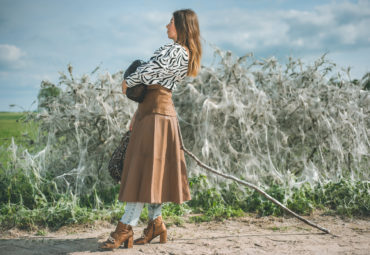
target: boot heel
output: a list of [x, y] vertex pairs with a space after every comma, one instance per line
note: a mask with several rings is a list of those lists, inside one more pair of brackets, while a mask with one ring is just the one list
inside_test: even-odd
[[127, 248], [133, 248], [133, 236], [130, 236], [124, 243], [124, 247]]
[[167, 241], [167, 230], [166, 230], [160, 234], [160, 243], [166, 243]]

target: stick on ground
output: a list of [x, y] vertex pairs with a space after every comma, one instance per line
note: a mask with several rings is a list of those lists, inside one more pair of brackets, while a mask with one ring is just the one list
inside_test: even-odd
[[198, 165], [207, 170], [213, 173], [228, 179], [230, 179], [239, 183], [255, 190], [272, 202], [277, 205], [285, 211], [291, 214], [297, 218], [305, 223], [322, 231], [328, 234], [331, 234], [330, 231], [306, 219], [305, 219], [288, 208], [275, 199], [265, 192], [256, 186], [250, 183], [240, 179], [231, 175], [225, 174], [220, 172], [215, 169], [208, 166], [202, 162], [193, 154], [184, 147], [179, 122], [177, 117], [177, 121], [179, 132], [181, 144], [182, 149], [192, 158], [198, 163]]

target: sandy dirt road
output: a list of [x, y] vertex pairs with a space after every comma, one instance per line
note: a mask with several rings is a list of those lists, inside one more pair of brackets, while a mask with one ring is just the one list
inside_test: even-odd
[[[19, 254], [25, 255], [36, 254], [71, 254], [75, 255], [90, 254], [187, 254], [195, 255], [202, 254], [370, 254], [370, 218], [356, 219], [345, 219], [335, 216], [315, 216], [305, 217], [328, 229], [338, 237], [323, 233], [303, 223], [294, 218], [286, 217], [277, 218], [273, 217], [257, 217], [254, 215], [228, 220], [222, 222], [194, 223], [188, 223], [186, 216], [184, 226], [179, 226], [168, 224], [168, 243], [159, 245], [159, 236], [148, 245], [135, 246], [131, 249], [120, 248], [113, 251], [103, 251], [98, 249], [98, 243], [106, 240], [110, 232], [114, 230], [115, 226], [105, 222], [97, 222], [93, 225], [85, 226], [73, 226], [64, 227], [54, 232], [46, 231], [44, 236], [37, 236], [35, 232], [27, 232], [14, 229], [2, 232], [0, 238], [0, 254], [12, 255]], [[134, 228], [134, 238], [140, 237], [145, 224], [140, 224]]]

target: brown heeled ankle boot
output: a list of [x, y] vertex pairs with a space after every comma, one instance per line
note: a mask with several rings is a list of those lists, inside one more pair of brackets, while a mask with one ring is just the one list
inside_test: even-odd
[[159, 216], [155, 219], [149, 221], [148, 226], [144, 229], [142, 237], [135, 240], [134, 241], [134, 245], [139, 245], [148, 243], [152, 242], [150, 241], [159, 235], [160, 235], [160, 243], [166, 243], [167, 241], [167, 231], [164, 223], [161, 216]]
[[114, 232], [111, 232], [109, 238], [104, 242], [100, 245], [100, 248], [105, 249], [113, 249], [118, 248], [124, 241], [124, 247], [127, 248], [132, 248], [133, 246], [133, 231], [131, 226], [129, 225], [123, 224], [120, 220]]

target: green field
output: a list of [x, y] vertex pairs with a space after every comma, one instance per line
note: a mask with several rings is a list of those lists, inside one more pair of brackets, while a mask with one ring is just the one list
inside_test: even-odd
[[26, 145], [30, 143], [35, 137], [36, 125], [32, 123], [25, 123], [21, 120], [25, 117], [27, 113], [17, 112], [0, 112], [0, 146], [9, 146], [11, 142], [12, 136], [16, 143]]
[[[3, 148], [1, 152], [5, 152], [5, 150], [11, 143], [13, 137], [14, 141], [17, 146], [22, 146], [26, 148], [32, 148], [37, 135], [37, 125], [34, 123], [27, 123], [23, 121], [27, 113], [19, 112], [0, 112], [0, 148]], [[1, 163], [5, 168], [9, 159], [9, 153], [0, 153], [0, 165]], [[0, 169], [0, 173], [3, 171]]]

